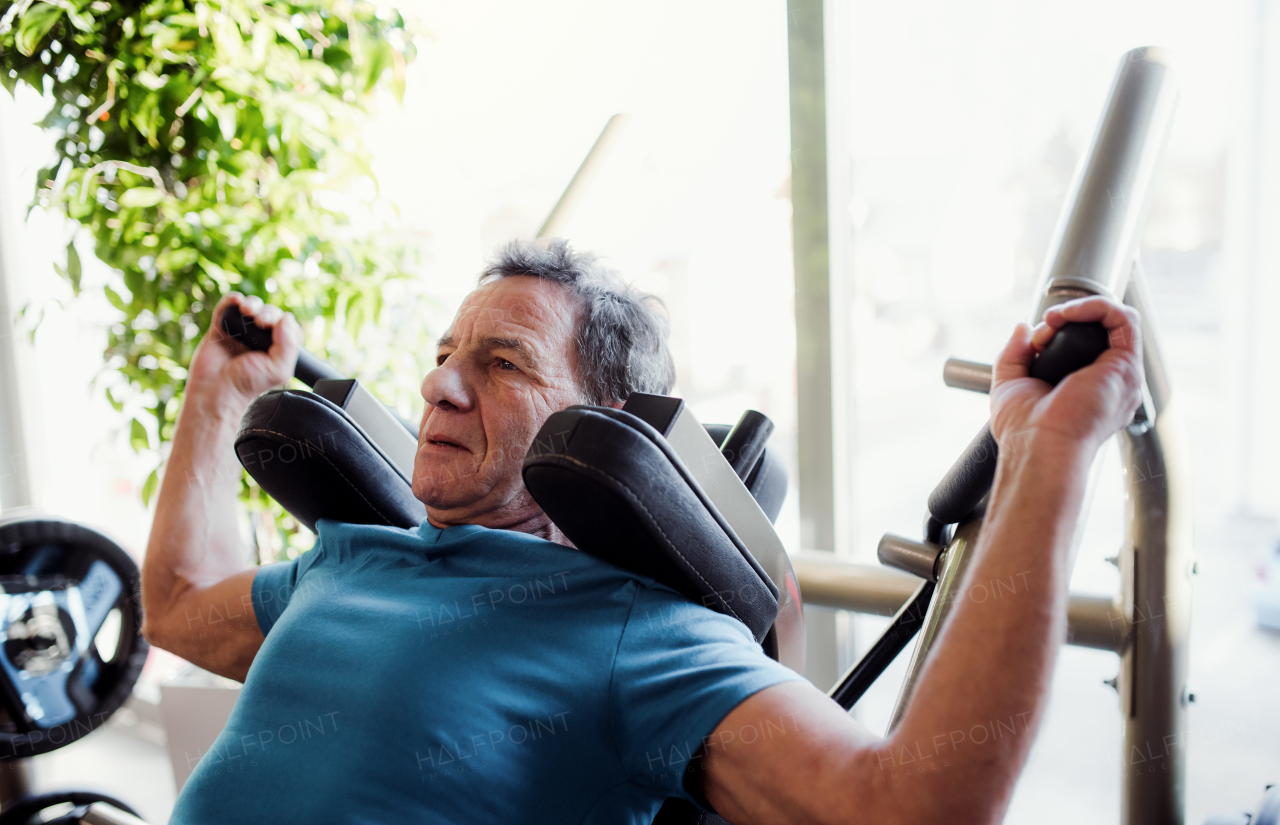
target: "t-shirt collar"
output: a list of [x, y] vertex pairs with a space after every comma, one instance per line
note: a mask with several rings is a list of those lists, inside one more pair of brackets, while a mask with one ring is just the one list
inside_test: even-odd
[[437, 544], [446, 539], [456, 539], [475, 532], [488, 529], [480, 525], [468, 524], [452, 526], [445, 528], [440, 528], [433, 525], [425, 518], [418, 528], [419, 536], [428, 544]]

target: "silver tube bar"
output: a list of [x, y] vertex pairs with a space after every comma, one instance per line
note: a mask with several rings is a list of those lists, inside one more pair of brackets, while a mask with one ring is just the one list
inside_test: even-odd
[[[847, 610], [870, 615], [891, 616], [909, 599], [920, 582], [918, 578], [884, 566], [854, 563], [838, 560], [832, 554], [815, 551], [804, 551], [790, 555], [804, 603]], [[1067, 642], [1075, 646], [1119, 652], [1123, 649], [1128, 625], [1121, 608], [1111, 597], [1072, 593], [1069, 606]]]
[[992, 365], [954, 358], [950, 358], [944, 365], [943, 376], [944, 384], [949, 387], [967, 390], [982, 393], [989, 393], [992, 380]]
[[1041, 301], [1033, 317], [1038, 321], [1048, 307], [1078, 295], [1100, 293], [1121, 301], [1136, 255], [1155, 175], [1172, 121], [1178, 95], [1167, 51], [1154, 47], [1134, 49], [1123, 55], [1095, 134], [1066, 201], [1046, 261], [1040, 291]]
[[943, 548], [931, 542], [919, 542], [893, 534], [885, 534], [878, 543], [877, 556], [882, 564], [901, 570], [914, 576], [937, 582], [936, 570]]
[[804, 603], [842, 609], [879, 616], [893, 616], [912, 595], [920, 582], [919, 578], [879, 565], [854, 563], [838, 560], [832, 553], [819, 551], [803, 551], [789, 555]]

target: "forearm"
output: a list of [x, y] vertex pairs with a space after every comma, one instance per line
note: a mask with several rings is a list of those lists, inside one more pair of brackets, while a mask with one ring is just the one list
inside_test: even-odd
[[247, 568], [247, 552], [240, 538], [236, 503], [241, 473], [232, 445], [244, 404], [226, 398], [203, 394], [196, 388], [186, 397], [175, 432], [172, 449], [163, 478], [143, 569], [143, 600], [146, 613], [146, 632], [166, 646], [176, 645], [183, 631], [195, 631], [206, 622], [196, 614], [206, 606], [190, 604], [194, 597]]
[[[1092, 451], [1077, 446], [1041, 443], [1003, 452], [989, 508], [968, 574], [958, 594], [951, 594], [955, 605], [898, 729], [875, 751], [875, 772], [881, 790], [901, 805], [904, 798], [938, 811], [924, 810], [921, 814], [964, 811], [981, 820], [999, 821], [1032, 743], [1047, 694], [1057, 649], [1065, 634], [1069, 550], [1085, 488]], [[912, 772], [905, 761], [909, 754], [925, 765], [927, 773]]]

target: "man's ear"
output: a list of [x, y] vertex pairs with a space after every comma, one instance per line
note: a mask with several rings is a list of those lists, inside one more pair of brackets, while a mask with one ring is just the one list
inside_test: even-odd
[[603, 406], [605, 406], [616, 409], [621, 409], [624, 405], [626, 401], [620, 401], [616, 400], [611, 402]]

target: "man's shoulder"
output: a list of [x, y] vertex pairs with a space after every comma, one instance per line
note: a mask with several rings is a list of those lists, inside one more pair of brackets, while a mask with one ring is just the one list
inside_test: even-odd
[[715, 611], [656, 581], [632, 574], [637, 586], [632, 607], [624, 631], [634, 644], [644, 646], [661, 644], [688, 645], [712, 642], [759, 649], [748, 628], [739, 620]]

